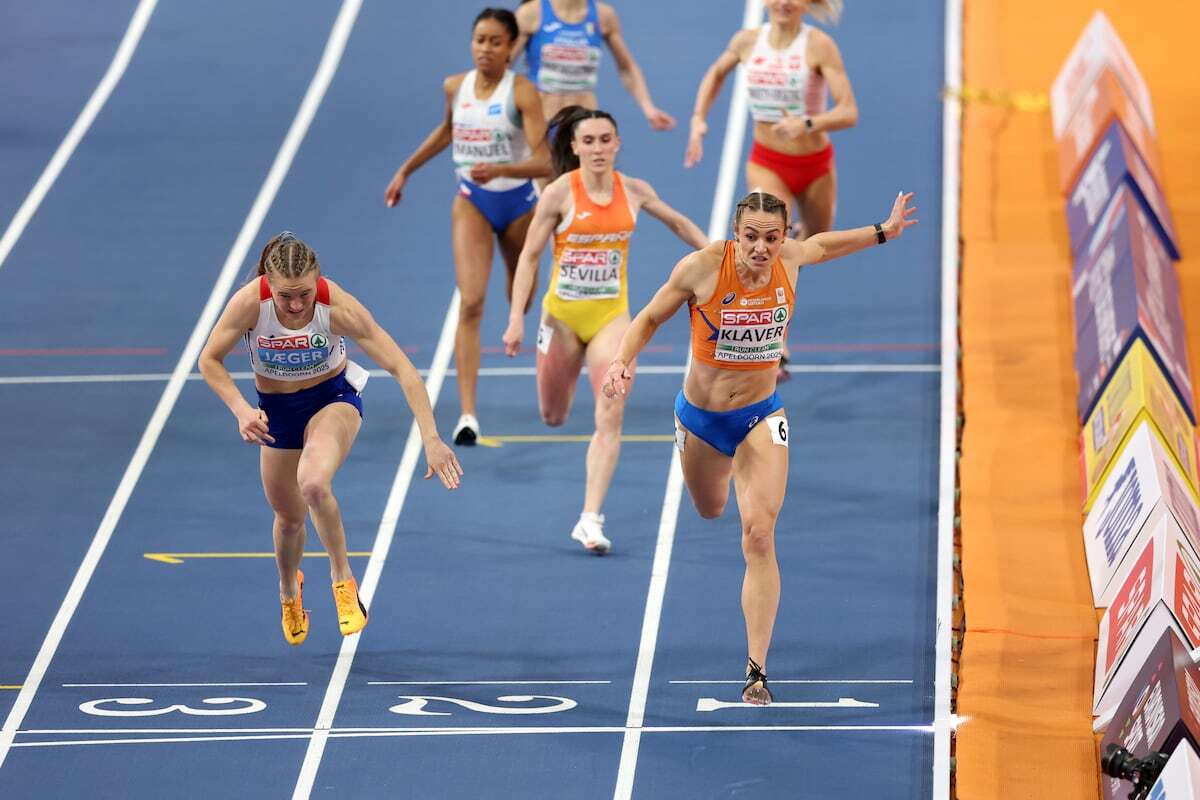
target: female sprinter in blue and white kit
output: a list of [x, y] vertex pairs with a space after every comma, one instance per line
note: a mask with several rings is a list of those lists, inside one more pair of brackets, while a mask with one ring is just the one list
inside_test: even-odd
[[715, 519], [725, 510], [732, 476], [741, 522], [741, 543], [746, 566], [741, 594], [747, 639], [748, 656], [743, 702], [766, 705], [772, 701], [766, 674], [767, 656], [780, 596], [780, 575], [775, 553], [775, 526], [784, 498], [788, 473], [788, 426], [773, 374], [794, 308], [794, 288], [800, 267], [841, 257], [900, 236], [905, 228], [916, 223], [907, 204], [912, 194], [899, 194], [885, 223], [849, 230], [820, 233], [804, 240], [786, 239], [787, 209], [781, 198], [755, 191], [737, 203], [733, 241], [716, 242], [683, 258], [651, 301], [630, 323], [604, 379], [605, 395], [623, 398], [632, 378], [631, 364], [659, 327], [686, 302], [690, 310], [692, 364], [675, 404], [676, 438], [685, 482], [700, 516]]
[[675, 128], [676, 120], [653, 104], [643, 73], [626, 45], [617, 13], [611, 5], [593, 0], [524, 0], [515, 13], [521, 33], [517, 48], [524, 47], [530, 77], [541, 95], [545, 117], [549, 119], [565, 108], [576, 105], [591, 109], [598, 108], [595, 92], [603, 43], [607, 44], [615, 59], [619, 77], [654, 130], [665, 131]]
[[[329, 558], [340, 631], [347, 636], [360, 630], [367, 624], [367, 611], [359, 599], [357, 583], [350, 569], [340, 508], [331, 488], [333, 476], [348, 455], [360, 427], [363, 406], [359, 395], [369, 375], [347, 358], [343, 336], [351, 336], [374, 361], [398, 380], [421, 431], [428, 465], [426, 479], [436, 473], [447, 489], [457, 488], [462, 471], [452, 451], [439, 439], [428, 396], [417, 371], [393, 340], [353, 296], [322, 276], [315, 252], [286, 231], [268, 242], [259, 259], [256, 278], [233, 294], [198, 359], [204, 380], [236, 417], [242, 440], [260, 446], [260, 469], [266, 499], [274, 511], [273, 533], [285, 640], [295, 646], [305, 641], [309, 628], [309, 615], [302, 602], [303, 575], [300, 566], [306, 535], [305, 518], [310, 515]], [[258, 395], [257, 409], [246, 402], [222, 361], [242, 339], [248, 347]]]
[[456, 336], [455, 355], [461, 415], [452, 435], [456, 445], [474, 445], [481, 432], [477, 414], [477, 381], [480, 358], [480, 329], [493, 255], [493, 236], [498, 243], [507, 269], [507, 290], [511, 296], [512, 279], [538, 195], [531, 178], [550, 174], [550, 158], [545, 142], [546, 127], [539, 98], [531, 82], [508, 69], [520, 33], [513, 13], [506, 9], [486, 8], [478, 14], [472, 27], [471, 49], [475, 69], [451, 76], [443, 82], [446, 104], [442, 121], [396, 172], [385, 192], [385, 203], [390, 207], [399, 202], [408, 176], [451, 144], [457, 177], [457, 192], [451, 207], [452, 235], [456, 280], [461, 300]]

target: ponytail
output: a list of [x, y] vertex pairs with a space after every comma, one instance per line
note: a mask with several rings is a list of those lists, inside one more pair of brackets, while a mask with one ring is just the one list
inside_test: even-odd
[[617, 123], [611, 114], [602, 110], [585, 108], [576, 104], [562, 109], [549, 121], [547, 137], [550, 143], [553, 168], [553, 178], [579, 168], [580, 162], [571, 145], [576, 127], [583, 120], [596, 118], [607, 119], [617, 132]]

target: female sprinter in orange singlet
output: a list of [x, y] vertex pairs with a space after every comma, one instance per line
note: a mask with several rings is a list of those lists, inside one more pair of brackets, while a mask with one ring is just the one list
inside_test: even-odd
[[766, 659], [781, 592], [774, 540], [776, 521], [783, 502], [788, 474], [788, 425], [773, 375], [794, 308], [794, 288], [800, 267], [837, 258], [900, 236], [905, 228], [916, 223], [907, 204], [912, 194], [898, 194], [887, 222], [873, 226], [818, 234], [804, 240], [786, 239], [787, 208], [781, 199], [756, 191], [739, 202], [734, 220], [735, 239], [713, 244], [682, 259], [648, 305], [632, 321], [603, 380], [604, 395], [621, 399], [629, 389], [633, 361], [657, 329], [686, 301], [690, 311], [693, 362], [675, 404], [676, 436], [685, 482], [701, 517], [720, 517], [726, 505], [732, 476], [741, 520], [742, 549], [746, 565], [741, 597], [746, 627], [748, 655], [743, 702], [766, 705], [773, 699], [767, 686]]

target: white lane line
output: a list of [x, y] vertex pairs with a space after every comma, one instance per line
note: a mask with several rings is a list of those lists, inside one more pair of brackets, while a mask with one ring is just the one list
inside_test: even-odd
[[[884, 680], [864, 679], [772, 679], [770, 681], [771, 685], [784, 684], [829, 685], [856, 684], [883, 685], [900, 684], [912, 684], [913, 680], [888, 679]], [[742, 685], [744, 680], [670, 680], [669, 684], [731, 684]]]
[[138, 45], [158, 0], [140, 0], [111, 63], [91, 96], [11, 221], [0, 240], [0, 268], [8, 256], [42, 202], [121, 79]]
[[[12, 376], [0, 377], [0, 385], [153, 382], [168, 381], [172, 373], [133, 373], [129, 374]], [[838, 364], [791, 364], [786, 369], [792, 374], [850, 373], [873, 374], [937, 373], [942, 370], [941, 364], [867, 364], [842, 363]], [[480, 368], [479, 377], [535, 376], [535, 367], [503, 367], [499, 368]], [[686, 366], [676, 365], [647, 365], [638, 367], [638, 375], [683, 375], [686, 371]], [[230, 373], [235, 380], [253, 381], [254, 374], [248, 371]], [[389, 377], [385, 370], [374, 369], [368, 371], [372, 377]], [[198, 372], [187, 375], [187, 381], [198, 381], [203, 379]], [[450, 377], [458, 375], [456, 369], [448, 369], [446, 375]], [[429, 371], [421, 368], [420, 373], [423, 377], [428, 375]], [[580, 375], [585, 375], [587, 370], [582, 370]]]
[[[628, 711], [613, 798], [617, 800], [631, 800], [633, 791], [641, 735], [677, 520], [683, 485], [679, 450], [673, 448], [661, 515]], [[723, 239], [731, 218], [733, 199], [746, 128], [745, 74], [739, 66], [736, 73], [707, 233], [710, 240]], [[762, 18], [763, 0], [745, 0], [743, 28], [757, 27]]]
[[362, 0], [344, 0], [318, 67], [278, 153], [224, 264], [215, 285], [168, 382], [86, 553], [73, 579], [0, 733], [0, 762], [2, 766], [19, 728], [116, 527], [207, 337], [218, 316], [246, 255], [308, 129], [335, 72]]
[[698, 698], [696, 708], [696, 712], [710, 712], [719, 710], [736, 708], [745, 709], [753, 709], [773, 713], [774, 710], [793, 708], [878, 708], [880, 704], [858, 700], [854, 698], [840, 698], [836, 701], [774, 702], [767, 706], [742, 702], [728, 702], [719, 700], [715, 698]]
[[478, 681], [367, 681], [368, 685], [399, 685], [422, 686], [447, 685], [462, 685], [466, 686], [477, 685], [604, 685], [613, 683], [607, 680], [517, 680], [507, 681], [482, 680]]
[[[617, 734], [629, 730], [618, 726], [596, 727], [382, 728], [349, 728], [323, 731], [328, 738], [370, 738], [436, 736], [555, 735], [568, 734]], [[928, 734], [933, 732], [933, 725], [787, 725], [719, 726], [651, 726], [638, 729], [639, 733], [658, 734], [720, 733], [887, 733]], [[108, 745], [190, 743], [302, 739], [319, 732], [302, 729], [276, 729], [282, 733], [247, 733], [231, 735], [161, 736], [142, 738], [89, 739], [57, 741], [17, 742], [13, 747], [62, 747]]]
[[142, 688], [193, 687], [261, 687], [296, 686], [307, 686], [307, 682], [237, 682], [233, 683], [65, 683], [61, 685], [65, 688]]
[[[961, 108], [956, 92], [948, 92], [943, 106], [942, 223], [941, 262], [941, 373], [936, 618], [934, 708], [934, 736], [932, 767], [932, 797], [936, 800], [950, 800], [950, 742], [953, 723], [951, 712], [951, 631], [953, 623], [952, 597], [954, 504], [957, 462], [956, 456], [958, 321], [958, 283], [960, 264], [960, 188]], [[962, 40], [963, 0], [945, 0], [945, 86], [957, 90], [962, 84]]]
[[[360, 589], [360, 597], [369, 608], [391, 545], [411, 480], [422, 452], [422, 441], [419, 427], [414, 419], [380, 522]], [[293, 793], [293, 800], [306, 800], [310, 795], [349, 674], [361, 635], [357, 634], [344, 638], [317, 719]], [[461, 296], [456, 288], [452, 295], [426, 382], [431, 405], [435, 406], [447, 372], [453, 349]]]

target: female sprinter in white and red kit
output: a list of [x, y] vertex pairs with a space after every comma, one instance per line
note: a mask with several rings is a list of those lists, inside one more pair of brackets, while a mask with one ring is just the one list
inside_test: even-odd
[[[347, 358], [343, 336], [350, 336], [381, 367], [398, 380], [422, 433], [428, 469], [425, 478], [437, 474], [447, 489], [457, 488], [462, 471], [451, 450], [439, 439], [427, 392], [416, 370], [394, 341], [353, 296], [322, 276], [315, 251], [286, 231], [268, 242], [260, 257], [256, 278], [232, 296], [199, 357], [199, 368], [207, 384], [235, 415], [243, 441], [260, 445], [260, 467], [265, 497], [274, 511], [273, 534], [285, 640], [296, 646], [304, 641], [309, 629], [309, 614], [302, 604], [303, 573], [299, 570], [306, 536], [305, 518], [310, 515], [328, 556], [340, 631], [348, 636], [367, 625], [367, 610], [361, 602], [347, 556], [346, 539], [338, 502], [332, 492], [332, 478], [347, 456], [359, 430], [363, 408], [360, 394], [369, 375]], [[248, 348], [258, 396], [257, 408], [247, 403], [222, 362], [237, 343], [244, 340]]]

